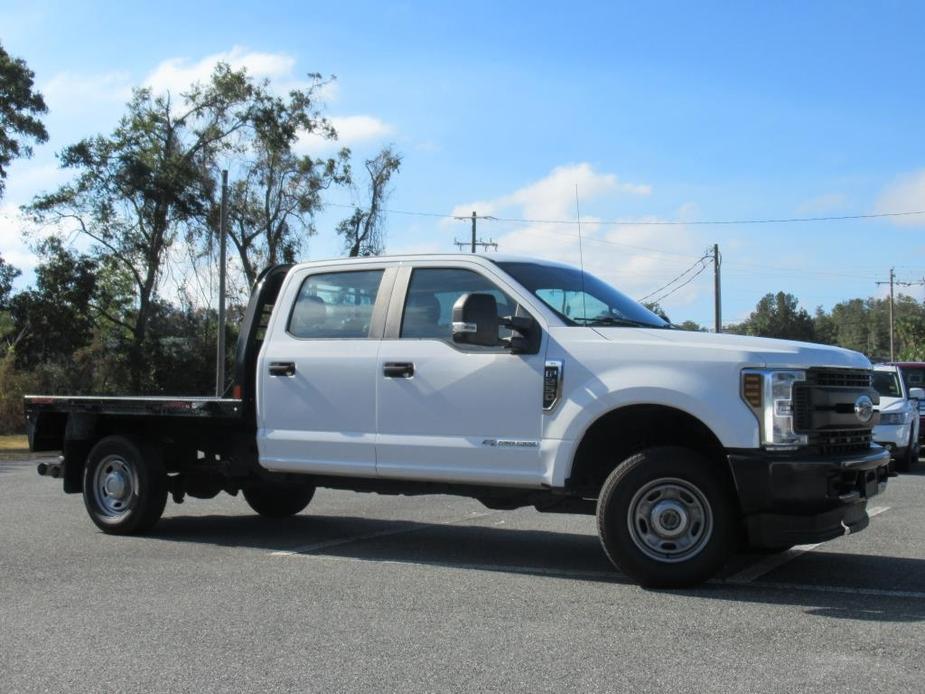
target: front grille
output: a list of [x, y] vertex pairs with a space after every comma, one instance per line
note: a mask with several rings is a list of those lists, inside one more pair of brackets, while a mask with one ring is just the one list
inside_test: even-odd
[[812, 386], [860, 388], [865, 389], [871, 387], [871, 371], [856, 369], [831, 369], [811, 368], [806, 373], [806, 384]]
[[[806, 371], [806, 382], [795, 384], [793, 391], [793, 414], [795, 431], [807, 434], [809, 446], [817, 450], [820, 454], [837, 454], [861, 451], [869, 448], [871, 441], [871, 426], [859, 423], [854, 427], [854, 403], [857, 396], [871, 389], [871, 372], [863, 369], [843, 369], [813, 368]], [[847, 415], [853, 422], [844, 421]]]
[[866, 429], [844, 429], [842, 430], [829, 430], [813, 432], [808, 437], [808, 444], [818, 450], [822, 454], [833, 454], [860, 451], [870, 448], [871, 439], [871, 431]]
[[808, 431], [812, 426], [812, 411], [811, 392], [809, 387], [800, 384], [794, 386], [792, 393], [792, 398], [794, 429], [797, 431]]

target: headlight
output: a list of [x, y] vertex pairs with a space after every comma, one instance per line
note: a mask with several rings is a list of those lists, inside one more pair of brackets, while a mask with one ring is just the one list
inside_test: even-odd
[[742, 397], [754, 412], [760, 424], [760, 432], [761, 443], [765, 448], [781, 450], [791, 450], [808, 443], [807, 435], [794, 432], [793, 387], [795, 383], [805, 381], [805, 370], [745, 370], [742, 375]]
[[884, 425], [901, 425], [908, 424], [912, 419], [912, 411], [903, 411], [905, 412], [887, 413], [881, 413], [880, 417], [879, 424]]

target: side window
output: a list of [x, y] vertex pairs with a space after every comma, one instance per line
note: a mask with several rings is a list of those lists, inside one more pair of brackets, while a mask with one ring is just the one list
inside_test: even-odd
[[[487, 293], [495, 296], [498, 306], [498, 317], [514, 315], [518, 305], [490, 281], [477, 273], [468, 270], [445, 268], [422, 268], [413, 271], [405, 303], [400, 334], [401, 338], [422, 338], [451, 339], [452, 308], [457, 299], [465, 293]], [[502, 336], [511, 332], [505, 329]]]
[[291, 335], [300, 338], [366, 338], [369, 334], [370, 324], [382, 276], [384, 270], [353, 271], [311, 275], [303, 281], [290, 316], [288, 330]]

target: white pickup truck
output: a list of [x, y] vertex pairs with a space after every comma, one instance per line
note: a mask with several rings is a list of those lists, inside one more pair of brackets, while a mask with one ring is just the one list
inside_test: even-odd
[[538, 511], [596, 514], [604, 552], [623, 573], [647, 586], [688, 586], [712, 577], [741, 543], [773, 549], [834, 538], [867, 526], [866, 501], [886, 486], [889, 452], [871, 443], [879, 399], [871, 384], [871, 364], [859, 353], [819, 345], [678, 330], [604, 282], [571, 266], [536, 260], [468, 255], [424, 255], [323, 261], [269, 268], [256, 283], [240, 334], [235, 385], [227, 398], [28, 396], [25, 405], [32, 450], [63, 450], [60, 463], [39, 465], [39, 473], [63, 478], [66, 493], [82, 492], [91, 519], [106, 533], [140, 533], [158, 521], [168, 496], [209, 498], [222, 491], [242, 495], [257, 513], [274, 518], [302, 512], [318, 486], [390, 494], [453, 494], [474, 497], [493, 510], [534, 506]]

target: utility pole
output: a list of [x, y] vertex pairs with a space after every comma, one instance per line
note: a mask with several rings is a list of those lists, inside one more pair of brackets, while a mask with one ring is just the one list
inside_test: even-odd
[[889, 281], [876, 281], [876, 285], [882, 285], [889, 284], [890, 289], [889, 300], [889, 333], [890, 355], [890, 361], [895, 361], [895, 350], [894, 346], [895, 342], [894, 333], [894, 286], [904, 286], [904, 287], [925, 285], [925, 279], [919, 281], [909, 282], [900, 282], [895, 280], [895, 267], [890, 267]]
[[481, 247], [487, 250], [489, 248], [498, 249], [498, 244], [491, 239], [487, 242], [477, 238], [477, 219], [491, 220], [495, 218], [491, 216], [481, 216], [477, 215], [476, 211], [472, 211], [471, 217], [455, 217], [454, 219], [462, 221], [467, 221], [471, 219], [471, 242], [462, 242], [454, 239], [454, 244], [461, 250], [468, 245], [472, 254], [476, 253], [477, 247]]
[[889, 314], [889, 332], [890, 354], [890, 362], [894, 361], [894, 307], [894, 295], [895, 267], [890, 267], [890, 277], [889, 281], [890, 287]]
[[718, 333], [722, 332], [721, 299], [721, 282], [720, 269], [721, 259], [718, 244], [714, 244], [713, 249], [714, 271], [714, 300], [715, 322], [715, 332]]
[[[890, 289], [889, 298], [889, 332], [890, 360], [891, 362], [895, 360], [894, 338], [894, 298], [895, 272], [895, 268], [891, 266], [888, 281], [877, 281], [875, 285], [889, 284]], [[911, 283], [901, 283], [909, 287]]]
[[218, 307], [218, 326], [216, 356], [216, 376], [215, 393], [216, 397], [222, 397], [225, 389], [225, 292], [226, 270], [226, 238], [227, 216], [228, 170], [222, 170], [222, 183], [220, 217], [219, 288]]

